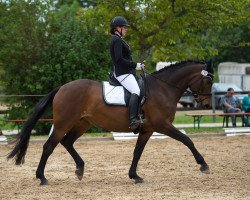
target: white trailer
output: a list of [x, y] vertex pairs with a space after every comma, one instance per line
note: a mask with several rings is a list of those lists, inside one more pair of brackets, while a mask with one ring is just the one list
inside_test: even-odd
[[219, 82], [222, 83], [232, 83], [238, 86], [239, 87], [244, 91], [250, 91], [250, 63], [246, 63], [228, 62], [224, 62], [219, 64], [218, 69]]

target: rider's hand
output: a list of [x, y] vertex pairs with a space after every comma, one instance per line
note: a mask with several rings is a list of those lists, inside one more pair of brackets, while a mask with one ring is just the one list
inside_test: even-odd
[[145, 65], [142, 63], [137, 63], [136, 68], [136, 70], [141, 70], [145, 69]]

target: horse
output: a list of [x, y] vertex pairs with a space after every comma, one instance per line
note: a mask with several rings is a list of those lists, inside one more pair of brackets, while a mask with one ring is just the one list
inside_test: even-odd
[[[15, 139], [14, 147], [7, 157], [7, 159], [15, 158], [15, 164], [19, 165], [24, 163], [31, 133], [36, 123], [45, 111], [47, 107], [53, 103], [53, 116], [54, 130], [43, 146], [43, 151], [36, 173], [36, 178], [40, 179], [40, 185], [47, 185], [48, 181], [44, 174], [46, 163], [56, 146], [60, 143], [63, 145], [74, 160], [76, 165], [76, 169], [75, 173], [79, 180], [83, 179], [84, 169], [84, 162], [73, 146], [74, 143], [80, 136], [94, 125], [108, 131], [123, 132], [130, 132], [128, 116], [128, 110], [126, 106], [120, 106], [108, 105], [104, 102], [102, 94], [102, 84], [97, 81], [86, 79], [78, 79], [54, 89], [41, 99], [36, 105], [32, 113]], [[142, 107], [145, 117], [145, 121], [138, 137], [133, 154], [133, 158], [128, 175], [135, 183], [141, 183], [145, 180], [137, 174], [137, 166], [145, 146], [151, 136], [155, 131], [166, 135], [181, 142], [190, 149], [196, 161], [200, 166], [200, 172], [209, 173], [209, 167], [200, 153], [199, 153], [191, 139], [174, 127], [172, 123], [176, 112], [178, 101], [186, 89], [189, 88], [197, 101], [201, 103], [201, 107], [211, 107], [211, 97], [212, 75], [206, 68], [206, 64], [198, 61], [186, 61], [177, 63], [153, 73], [149, 73], [145, 76], [145, 80], [147, 88], [147, 98]]]

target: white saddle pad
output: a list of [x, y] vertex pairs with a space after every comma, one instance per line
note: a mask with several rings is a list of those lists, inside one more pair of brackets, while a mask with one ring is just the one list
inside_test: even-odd
[[124, 94], [124, 88], [121, 86], [113, 86], [108, 83], [110, 82], [104, 81], [103, 82], [103, 95], [104, 99], [107, 104], [118, 105], [122, 105], [126, 106]]

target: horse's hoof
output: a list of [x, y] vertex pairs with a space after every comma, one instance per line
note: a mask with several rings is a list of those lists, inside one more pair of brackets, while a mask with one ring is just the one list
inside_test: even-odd
[[136, 185], [138, 183], [143, 183], [144, 181], [142, 178], [137, 175], [131, 176], [133, 175], [129, 175], [130, 180], [131, 179], [134, 179]]
[[201, 172], [206, 174], [210, 174], [209, 166], [207, 165], [202, 165], [200, 168], [200, 170]]
[[139, 183], [143, 183], [145, 181], [140, 177], [138, 177], [133, 180], [135, 180], [135, 184]]
[[75, 172], [76, 175], [80, 181], [82, 180], [83, 176], [83, 168], [77, 168]]
[[48, 180], [45, 178], [41, 179], [41, 181], [40, 186], [47, 185], [48, 185]]

